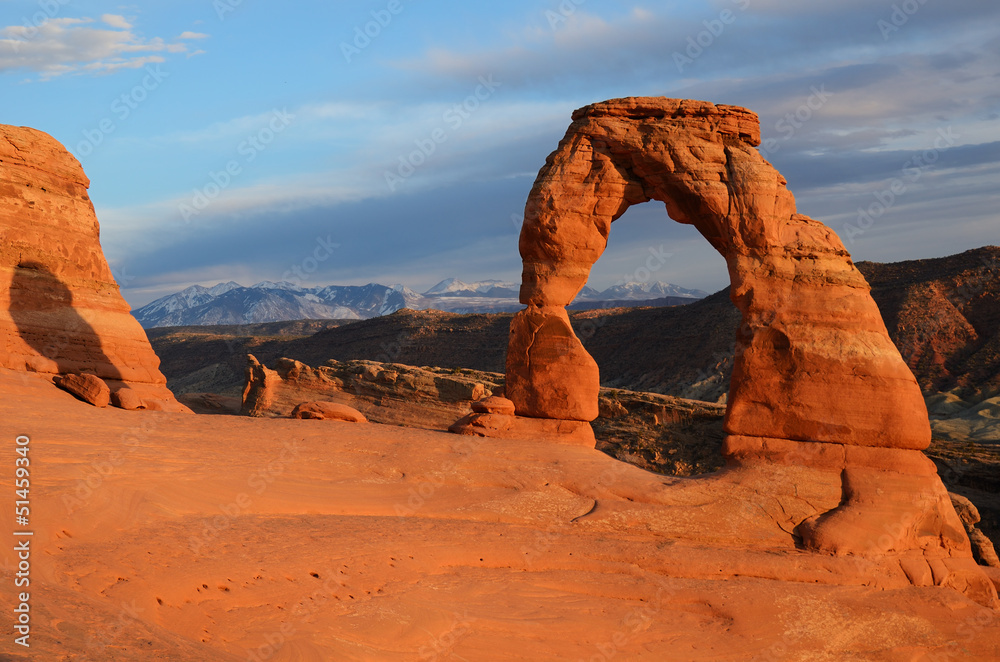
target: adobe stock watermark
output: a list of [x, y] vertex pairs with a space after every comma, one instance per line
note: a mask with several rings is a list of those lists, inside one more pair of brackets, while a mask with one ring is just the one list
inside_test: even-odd
[[401, 0], [389, 0], [384, 9], [370, 11], [372, 19], [362, 24], [354, 27], [352, 42], [341, 41], [340, 46], [341, 51], [347, 63], [351, 63], [353, 58], [359, 55], [374, 42], [393, 21], [395, 17], [402, 13], [405, 8]]
[[[692, 64], [722, 36], [728, 26], [734, 23], [738, 15], [732, 9], [723, 9], [715, 19], [705, 20], [701, 23], [705, 29], [687, 38], [687, 46], [683, 52], [675, 51], [672, 57], [679, 73], [683, 73], [685, 67]], [[751, 0], [730, 0], [740, 11], [744, 11], [750, 7]]]
[[454, 611], [454, 620], [445, 632], [439, 635], [430, 634], [431, 638], [427, 644], [419, 648], [417, 652], [420, 662], [437, 662], [441, 660], [449, 660], [453, 659], [462, 660], [467, 659], [451, 652], [459, 642], [472, 633], [472, 626], [477, 620], [466, 612], [464, 615]]
[[943, 650], [925, 653], [917, 662], [957, 662], [968, 658], [967, 645], [989, 634], [984, 632], [987, 628], [993, 629], [1000, 625], [1000, 614], [996, 610], [987, 608], [979, 610], [960, 624], [956, 631], [962, 640], [954, 640], [947, 643]]
[[909, 191], [911, 186], [920, 180], [925, 171], [933, 167], [940, 157], [940, 151], [955, 145], [960, 135], [953, 132], [952, 127], [937, 130], [938, 135], [931, 148], [909, 159], [903, 164], [900, 176], [893, 179], [886, 188], [873, 194], [875, 201], [866, 207], [859, 207], [856, 223], [844, 223], [844, 234], [852, 245], [859, 236], [872, 228], [878, 219], [893, 207], [899, 199]]
[[523, 225], [525, 218], [523, 214], [511, 213], [510, 218], [511, 224], [515, 235], [520, 236]]
[[384, 342], [379, 346], [383, 352], [376, 357], [376, 361], [380, 363], [387, 364], [396, 363], [405, 350], [413, 344], [414, 340], [414, 336], [413, 332], [407, 331], [401, 331], [394, 340], [388, 343]]
[[96, 631], [89, 630], [86, 641], [87, 652], [83, 661], [107, 659], [110, 652], [108, 649], [113, 646], [117, 648], [127, 630], [143, 620], [141, 614], [146, 610], [137, 605], [134, 600], [127, 603], [123, 601], [118, 615], [112, 623]]
[[129, 273], [128, 265], [122, 264], [119, 268], [119, 266], [109, 264], [113, 277], [120, 288], [126, 288], [135, 280], [135, 276]]
[[555, 31], [565, 26], [571, 16], [576, 13], [577, 9], [587, 1], [585, 0], [562, 0], [556, 10], [546, 10], [545, 15], [551, 30]]
[[444, 125], [433, 129], [427, 136], [414, 141], [416, 148], [407, 155], [398, 157], [398, 165], [394, 171], [386, 170], [384, 174], [386, 183], [391, 193], [395, 192], [398, 186], [415, 173], [418, 168], [425, 164], [437, 150], [438, 146], [446, 142], [451, 134], [459, 130], [464, 124], [483, 104], [493, 96], [502, 83], [495, 81], [492, 74], [478, 77], [478, 84], [470, 95], [461, 102], [452, 106], [442, 114], [441, 119]]
[[676, 588], [670, 586], [662, 576], [655, 579], [658, 586], [656, 592], [650, 599], [624, 616], [620, 622], [620, 626], [608, 640], [598, 643], [595, 647], [596, 653], [586, 658], [578, 658], [576, 662], [609, 662], [619, 656], [634, 638], [649, 627], [650, 623], [658, 619], [662, 619], [661, 612], [671, 604], [671, 600], [677, 592]]
[[237, 146], [236, 150], [243, 160], [233, 159], [227, 162], [223, 168], [216, 172], [212, 170], [208, 176], [210, 181], [198, 188], [194, 189], [190, 203], [180, 203], [178, 209], [186, 224], [207, 209], [244, 171], [244, 166], [251, 163], [274, 142], [277, 136], [290, 126], [295, 117], [284, 110], [274, 109], [267, 125], [254, 134], [249, 135]]
[[675, 254], [665, 251], [664, 246], [661, 244], [658, 248], [648, 247], [649, 256], [645, 260], [644, 264], [637, 267], [631, 275], [627, 275], [617, 282], [616, 285], [623, 285], [630, 282], [635, 282], [644, 283], [649, 282], [653, 275], [664, 267], [665, 267], [669, 260]]
[[233, 12], [242, 4], [243, 0], [213, 0], [213, 7], [219, 20], [223, 22], [226, 18], [226, 15]]
[[771, 138], [764, 140], [758, 151], [766, 158], [780, 150], [781, 144], [793, 138], [800, 129], [813, 118], [815, 113], [822, 109], [833, 93], [826, 90], [825, 84], [821, 84], [818, 89], [815, 85], [810, 87], [811, 95], [792, 112], [787, 113], [774, 124], [775, 131], [782, 135], [781, 139]]
[[67, 516], [71, 517], [76, 513], [88, 507], [92, 496], [117, 474], [123, 473], [121, 467], [125, 465], [132, 454], [141, 447], [158, 428], [157, 419], [148, 419], [123, 432], [118, 440], [123, 450], [112, 450], [91, 461], [89, 465], [78, 468], [78, 478], [71, 492], [62, 495], [62, 500]]
[[[647, 250], [649, 254], [645, 261], [630, 274], [625, 275], [616, 282], [614, 286], [620, 286], [632, 282], [646, 283], [650, 281], [654, 274], [666, 266], [669, 260], [674, 254], [665, 250], [662, 244], [657, 248], [649, 246]], [[610, 319], [606, 316], [594, 318], [589, 318], [585, 320], [574, 329], [577, 336], [583, 343], [593, 337]], [[603, 302], [601, 308], [609, 304]]]
[[909, 22], [910, 18], [918, 12], [922, 6], [926, 4], [928, 0], [903, 0], [903, 2], [891, 5], [892, 11], [887, 19], [879, 19], [876, 24], [882, 36], [884, 41], [888, 41], [891, 35], [898, 31]]
[[448, 460], [441, 464], [438, 469], [429, 473], [416, 486], [409, 489], [406, 504], [398, 503], [394, 505], [395, 514], [399, 517], [410, 517], [420, 510], [434, 497], [438, 490], [445, 486], [449, 477], [456, 473], [460, 464], [476, 453], [478, 446], [482, 439], [478, 437], [463, 437], [452, 450], [462, 457], [458, 460]]
[[21, 45], [26, 43], [36, 38], [42, 25], [49, 20], [54, 18], [58, 15], [61, 8], [69, 4], [72, 0], [38, 0], [37, 5], [40, 10], [34, 13], [30, 18], [26, 16], [22, 17], [22, 25], [9, 27], [6, 31], [14, 38], [10, 40], [11, 47], [15, 54], [19, 54]]
[[[290, 616], [295, 618], [294, 622], [289, 619], [283, 619], [279, 628], [262, 636], [264, 643], [255, 648], [246, 650], [246, 662], [265, 662], [272, 659], [296, 633], [322, 611], [332, 599], [340, 600], [337, 593], [346, 594], [351, 589], [333, 569], [328, 566], [323, 571], [322, 577], [319, 573], [311, 573], [312, 577], [323, 582], [298, 601], [290, 611]], [[346, 574], [342, 570], [341, 575]]]
[[[202, 530], [196, 535], [190, 536], [188, 545], [192, 554], [201, 554], [206, 545], [210, 545], [218, 536], [239, 523], [237, 518], [248, 513], [253, 504], [253, 499], [248, 492], [240, 492], [227, 504], [218, 504], [219, 513], [210, 519], [204, 518]], [[285, 442], [280, 454], [274, 459], [262, 466], [247, 479], [247, 485], [259, 496], [264, 494], [274, 482], [283, 475], [287, 467], [299, 459], [300, 449], [297, 442]]]
[[315, 238], [315, 246], [311, 254], [306, 255], [299, 264], [292, 266], [282, 274], [281, 279], [292, 283], [297, 286], [301, 286], [313, 275], [318, 271], [320, 265], [331, 257], [336, 249], [340, 248], [340, 244], [332, 241], [332, 236], [328, 234], [326, 238], [319, 236]]
[[91, 155], [105, 141], [106, 137], [116, 131], [120, 122], [125, 122], [139, 106], [149, 98], [150, 93], [158, 89], [163, 82], [170, 76], [169, 72], [162, 71], [160, 64], [145, 66], [145, 74], [139, 83], [126, 92], [122, 94], [110, 104], [110, 111], [115, 117], [107, 116], [100, 120], [95, 128], [82, 130], [82, 134], [84, 139], [77, 144], [73, 152], [79, 161]]

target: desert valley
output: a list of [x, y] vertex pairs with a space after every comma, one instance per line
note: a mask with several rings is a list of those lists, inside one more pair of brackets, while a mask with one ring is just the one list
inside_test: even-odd
[[[312, 319], [191, 327], [179, 307], [144, 331], [122, 296], [102, 251], [100, 229], [81, 164], [50, 136], [34, 129], [0, 126], [0, 375], [5, 544], [0, 559], [1, 660], [466, 660], [941, 660], [1000, 660], [1000, 391], [1000, 248], [989, 246], [938, 259], [855, 264], [836, 232], [799, 211], [783, 176], [761, 155], [759, 118], [744, 107], [660, 97], [628, 97], [580, 107], [529, 191], [519, 240], [523, 269], [516, 310], [490, 313], [400, 309], [367, 319]], [[693, 226], [727, 262], [731, 287], [693, 302], [635, 307], [608, 294], [609, 305], [569, 310], [606, 246], [612, 223], [630, 207], [652, 200], [663, 204], [671, 220]]]

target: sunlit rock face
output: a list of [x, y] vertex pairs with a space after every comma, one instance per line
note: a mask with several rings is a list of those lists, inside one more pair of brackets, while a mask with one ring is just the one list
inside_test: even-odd
[[90, 373], [106, 381], [113, 391], [128, 386], [150, 409], [187, 411], [168, 390], [156, 356], [121, 295], [99, 243], [99, 225], [87, 191], [90, 183], [78, 161], [53, 138], [37, 130], [0, 125], [0, 366], [14, 370], [56, 375]]

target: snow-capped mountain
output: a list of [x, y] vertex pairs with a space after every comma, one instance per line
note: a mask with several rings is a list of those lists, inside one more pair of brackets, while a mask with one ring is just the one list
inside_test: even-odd
[[[230, 291], [243, 286], [231, 281], [226, 283], [220, 283], [210, 288], [197, 285], [192, 286], [178, 293], [161, 298], [140, 309], [147, 318], [154, 319], [165, 318], [210, 302]], [[135, 315], [142, 324], [143, 319]]]
[[487, 280], [470, 283], [466, 283], [455, 278], [450, 278], [442, 281], [424, 293], [424, 297], [447, 296], [472, 296], [496, 298], [502, 298], [517, 297], [520, 287], [519, 283], [496, 280]]
[[[683, 288], [673, 284], [656, 281], [658, 282], [629, 282], [615, 285], [595, 295], [588, 295], [599, 300], [648, 300], [669, 297], [679, 297], [697, 299], [707, 297], [708, 293], [700, 290]], [[582, 291], [579, 300], [585, 297]], [[584, 289], [593, 292], [591, 288]]]
[[[263, 281], [247, 288], [232, 281], [207, 288], [197, 284], [175, 294], [160, 298], [134, 311], [133, 315], [145, 329], [168, 326], [231, 325], [305, 319], [364, 319], [390, 314], [402, 308], [440, 310], [459, 313], [517, 312], [522, 306], [518, 299], [520, 284], [501, 280], [486, 280], [469, 283], [450, 277], [421, 294], [399, 284], [389, 286], [373, 283], [362, 286], [323, 286], [304, 288], [289, 282]], [[573, 307], [592, 307], [602, 301], [645, 301], [668, 298], [687, 298], [694, 300], [706, 295], [698, 290], [690, 290], [666, 283], [627, 283], [599, 292], [589, 287], [583, 288]]]
[[287, 282], [279, 283], [265, 281], [247, 288], [236, 283], [227, 283], [208, 288], [196, 285], [175, 294], [164, 297], [133, 311], [133, 315], [144, 328], [172, 326], [242, 324], [304, 319], [362, 319], [387, 314], [414, 304], [420, 297], [406, 288], [398, 289], [373, 283], [363, 286], [335, 286], [303, 288]]

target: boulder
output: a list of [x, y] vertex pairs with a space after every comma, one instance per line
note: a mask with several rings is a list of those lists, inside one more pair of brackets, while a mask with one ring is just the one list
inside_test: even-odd
[[357, 410], [346, 405], [330, 402], [310, 402], [299, 404], [291, 413], [289, 418], [301, 419], [333, 420], [360, 423], [367, 422], [367, 418]]
[[116, 407], [127, 410], [140, 410], [147, 408], [139, 396], [133, 389], [126, 387], [122, 387], [113, 391], [111, 395], [111, 404]]
[[477, 413], [511, 415], [515, 415], [515, 407], [512, 401], [504, 397], [496, 396], [492, 396], [472, 403], [471, 407], [473, 412]]
[[111, 391], [107, 384], [97, 376], [89, 374], [71, 374], [56, 376], [55, 383], [58, 387], [70, 393], [79, 399], [85, 402], [100, 408], [107, 407], [111, 400]]

